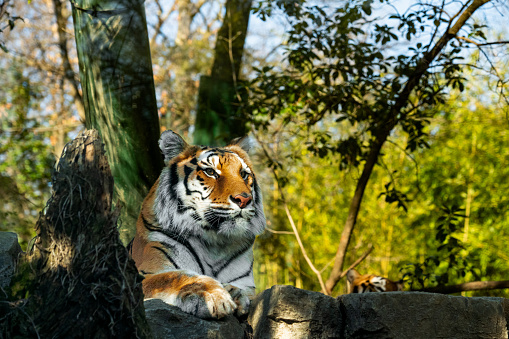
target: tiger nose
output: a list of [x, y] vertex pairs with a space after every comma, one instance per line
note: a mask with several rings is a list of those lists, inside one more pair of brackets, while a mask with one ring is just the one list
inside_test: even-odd
[[252, 200], [252, 196], [250, 194], [244, 193], [242, 193], [235, 196], [230, 196], [230, 199], [235, 203], [241, 208], [245, 208], [250, 202]]

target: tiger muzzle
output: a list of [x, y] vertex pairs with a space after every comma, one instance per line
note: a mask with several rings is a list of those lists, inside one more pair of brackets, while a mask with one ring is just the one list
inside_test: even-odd
[[239, 194], [234, 196], [230, 196], [230, 200], [236, 204], [242, 209], [248, 206], [252, 200], [252, 196], [249, 194], [244, 192], [244, 193]]

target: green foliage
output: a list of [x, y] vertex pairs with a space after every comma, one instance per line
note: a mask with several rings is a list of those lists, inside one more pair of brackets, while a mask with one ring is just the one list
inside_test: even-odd
[[[451, 92], [451, 99], [436, 108], [437, 115], [430, 119], [430, 125], [425, 129], [430, 147], [418, 150], [411, 156], [401, 145], [406, 145], [409, 136], [398, 128], [384, 149], [384, 154], [369, 183], [358, 220], [358, 232], [354, 233], [351, 248], [347, 256], [346, 265], [352, 263], [366, 250], [367, 244], [373, 243], [375, 250], [357, 269], [362, 273], [377, 273], [397, 280], [409, 272], [407, 287], [417, 288], [445, 284], [449, 285], [478, 280], [507, 280], [506, 273], [509, 268], [505, 240], [509, 235], [509, 199], [505, 193], [509, 190], [509, 136], [507, 132], [508, 120], [498, 97], [482, 85], [479, 75], [466, 72], [467, 84], [464, 92]], [[324, 158], [314, 155], [305, 140], [313, 140], [314, 134], [301, 129], [299, 133], [282, 132], [268, 135], [265, 141], [275, 153], [273, 165], [287, 182], [284, 188], [290, 210], [309, 254], [318, 269], [326, 267], [324, 277], [329, 271], [354, 187], [359, 174], [354, 167], [346, 167], [344, 171], [337, 171], [341, 160], [330, 155]], [[256, 243], [256, 261], [259, 265], [255, 272], [257, 287], [261, 290], [275, 284], [291, 284], [311, 290], [319, 290], [318, 282], [306, 264], [292, 235], [266, 232]], [[272, 179], [262, 178], [266, 182], [264, 196], [270, 228], [279, 231], [290, 231], [289, 226]], [[314, 128], [329, 128], [330, 140], [337, 138], [337, 134], [349, 131], [344, 125], [330, 129], [336, 123], [330, 118]], [[508, 296], [506, 291], [471, 292], [467, 295]], [[442, 211], [441, 206], [457, 206], [465, 211]], [[344, 285], [337, 291], [346, 292]]]
[[[374, 243], [378, 257], [389, 257], [367, 265], [377, 267], [374, 273], [397, 274], [395, 262], [413, 261], [437, 250], [436, 244], [430, 241], [435, 231], [437, 206], [462, 206], [470, 211], [465, 225], [473, 222], [472, 198], [465, 180], [452, 179], [463, 171], [447, 171], [461, 155], [461, 140], [454, 141], [455, 147], [449, 144], [459, 136], [449, 135], [439, 142], [435, 138], [448, 130], [440, 125], [444, 117], [456, 118], [456, 108], [449, 97], [468, 88], [464, 73], [464, 40], [450, 40], [435, 54], [435, 45], [441, 37], [451, 39], [446, 33], [452, 25], [451, 18], [445, 14], [459, 10], [444, 3], [418, 2], [402, 14], [396, 13], [384, 21], [374, 15], [374, 1], [348, 1], [335, 8], [318, 7], [302, 2], [277, 1], [270, 5], [256, 8], [262, 19], [277, 9], [284, 10], [290, 25], [283, 64], [258, 68], [256, 77], [246, 85], [250, 93], [250, 100], [246, 107], [255, 126], [268, 132], [270, 137], [261, 141], [274, 151], [270, 162], [284, 165], [277, 168], [278, 176], [288, 183], [285, 187], [291, 210], [299, 215], [305, 206], [295, 204], [309, 189], [322, 191], [317, 200], [306, 202], [315, 212], [327, 210], [322, 201], [330, 201], [334, 209], [330, 217], [317, 224], [303, 216], [293, 216], [303, 225], [309, 225], [302, 232], [320, 233], [336, 240], [332, 248], [320, 246], [325, 258], [317, 252], [312, 253], [319, 266], [331, 260], [339, 242], [338, 230], [346, 219], [347, 201], [352, 196], [361, 168], [370, 161], [382, 165], [368, 172], [369, 181], [362, 202], [361, 214], [357, 217], [356, 230], [351, 236], [354, 249], [348, 253], [347, 262], [355, 260], [370, 241]], [[493, 253], [482, 252], [476, 244], [465, 241], [465, 249], [461, 249], [455, 237], [448, 237], [440, 251], [449, 251], [449, 270], [472, 272], [463, 267], [452, 247], [471, 255], [480, 253], [480, 264]], [[302, 183], [294, 173], [308, 168], [320, 173], [330, 173], [331, 182]], [[475, 36], [480, 43], [485, 39], [484, 26], [467, 21], [460, 34]], [[274, 229], [286, 230], [284, 218], [272, 216]], [[317, 289], [313, 276], [305, 266], [303, 275], [309, 277], [306, 288]], [[308, 248], [317, 243], [327, 243], [322, 236], [309, 243]], [[295, 248], [291, 237], [284, 249]], [[342, 189], [329, 192], [330, 187], [337, 187], [339, 182]], [[451, 153], [446, 157], [440, 157], [446, 148]], [[461, 186], [450, 185], [453, 180], [461, 181]], [[335, 197], [342, 195], [342, 204], [337, 203]], [[304, 144], [308, 153], [301, 155]], [[381, 0], [381, 7], [391, 5]], [[451, 176], [440, 181], [442, 174]], [[293, 253], [295, 259], [300, 261], [298, 253]], [[458, 279], [448, 274], [449, 280]], [[426, 151], [430, 146], [438, 149]], [[324, 277], [329, 272], [324, 267]]]
[[456, 236], [461, 230], [460, 220], [465, 217], [464, 210], [456, 206], [450, 208], [444, 207], [440, 211], [444, 214], [438, 218], [436, 223], [435, 236], [437, 247], [429, 250], [427, 255], [422, 262], [416, 263], [408, 263], [402, 268], [403, 278], [408, 285], [410, 289], [415, 289], [446, 285], [452, 281], [460, 281], [464, 279], [468, 273], [478, 279], [479, 278], [474, 269], [476, 262], [476, 258], [464, 256], [465, 248], [461, 240]]
[[15, 275], [12, 278], [10, 286], [8, 286], [7, 296], [7, 300], [12, 301], [27, 299], [31, 296], [36, 289], [36, 275], [34, 269], [28, 261], [26, 257], [22, 257], [19, 261], [17, 267]]
[[16, 231], [24, 245], [35, 234], [33, 229], [39, 213], [44, 206], [50, 190], [49, 182], [54, 161], [48, 141], [48, 134], [37, 119], [31, 117], [32, 109], [36, 108], [35, 101], [40, 100], [37, 87], [32, 84], [21, 72], [12, 72], [14, 79], [9, 80], [17, 85], [6, 89], [6, 96], [0, 99], [0, 112], [2, 116], [0, 130], [0, 231]]
[[[432, 48], [433, 38], [427, 44], [422, 41], [432, 28], [441, 29], [446, 22], [437, 6], [417, 5], [415, 10], [402, 15], [394, 15], [390, 17], [399, 22], [397, 31], [391, 20], [382, 21], [377, 18], [367, 18], [372, 12], [373, 1], [349, 1], [334, 9], [283, 1], [256, 9], [261, 16], [270, 14], [274, 7], [284, 9], [291, 25], [288, 34], [285, 58], [288, 65], [278, 66], [267, 66], [255, 70], [259, 73], [246, 87], [250, 89], [251, 100], [247, 108], [256, 126], [266, 128], [277, 116], [285, 125], [298, 122], [300, 128], [312, 127], [330, 115], [336, 122], [351, 126], [350, 132], [332, 141], [329, 134], [330, 130], [314, 130], [310, 142], [310, 150], [322, 158], [331, 152], [341, 159], [340, 165], [342, 169], [348, 166], [357, 166], [365, 160], [375, 140], [383, 140], [396, 125], [409, 136], [404, 147], [411, 152], [427, 146], [427, 135], [425, 128], [435, 112], [429, 108], [445, 101], [447, 87], [463, 89], [464, 80], [459, 63], [464, 59], [461, 54], [461, 43], [453, 42], [421, 74], [416, 69], [424, 54]], [[402, 90], [412, 77], [418, 79], [418, 85], [407, 102]], [[408, 40], [409, 48], [392, 48], [402, 38]], [[473, 34], [480, 31], [480, 26], [467, 26], [463, 28]]]

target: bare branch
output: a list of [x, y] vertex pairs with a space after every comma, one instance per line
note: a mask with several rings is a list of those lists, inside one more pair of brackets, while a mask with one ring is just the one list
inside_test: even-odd
[[[475, 42], [475, 41], [465, 37], [457, 36], [456, 35], [456, 39], [460, 40], [464, 40], [477, 46], [479, 50], [484, 56], [490, 65], [490, 69], [492, 70], [494, 75], [498, 78], [498, 82], [502, 84], [505, 84], [504, 78], [502, 77], [484, 49], [480, 47], [488, 45], [493, 45], [497, 44], [497, 42], [486, 43], [482, 44]], [[503, 92], [503, 88], [501, 88], [500, 93], [501, 97], [505, 100], [508, 105], [509, 103], [509, 99]], [[505, 44], [509, 43], [509, 41], [500, 41], [499, 43], [501, 44]]]
[[340, 278], [341, 280], [347, 274], [349, 270], [354, 268], [359, 264], [371, 253], [374, 248], [372, 244], [371, 243], [368, 245], [368, 249], [355, 261], [345, 270], [341, 273]]
[[455, 38], [458, 40], [463, 40], [469, 43], [471, 43], [477, 46], [478, 47], [493, 45], [496, 45], [509, 44], [509, 41], [498, 41], [482, 43], [477, 42], [469, 38], [461, 36], [456, 36]]
[[9, 0], [4, 0], [0, 5], [0, 20], [7, 12], [7, 7], [9, 3]]
[[446, 286], [439, 286], [431, 288], [427, 288], [412, 290], [413, 291], [418, 291], [434, 293], [447, 294], [457, 293], [465, 291], [483, 290], [504, 289], [509, 288], [509, 280], [504, 281], [477, 281], [464, 283], [456, 285]]
[[278, 231], [270, 228], [266, 226], [265, 229], [266, 230], [274, 234], [279, 234], [294, 235], [294, 232], [286, 231]]
[[[291, 225], [297, 241], [303, 255], [306, 261], [311, 269], [316, 275], [318, 279], [323, 293], [327, 295], [331, 295], [329, 294], [328, 294], [322, 277], [320, 272], [316, 268], [313, 264], [306, 251], [294, 222], [287, 205], [285, 201], [284, 203], [284, 207], [289, 221]], [[280, 193], [282, 194], [282, 192], [280, 189]]]
[[[292, 229], [304, 258], [311, 269], [316, 275], [320, 285], [323, 293], [327, 295], [330, 295], [327, 290], [320, 271], [316, 268], [307, 254], [307, 252], [301, 240], [300, 236], [296, 227], [292, 216], [287, 205], [284, 193], [281, 187], [279, 178], [274, 168], [272, 168], [272, 172], [274, 176], [277, 183], [279, 193], [283, 202], [285, 211], [288, 219], [291, 225]], [[268, 160], [273, 161], [272, 157], [269, 154], [265, 146], [260, 140], [257, 135], [253, 127], [252, 132], [255, 138], [261, 146], [264, 153]]]
[[[440, 26], [441, 25], [436, 25], [435, 29], [430, 40], [430, 42], [428, 46], [428, 52], [439, 30]], [[448, 13], [444, 11], [445, 1], [446, 0], [443, 0], [440, 12], [439, 21], [441, 20], [442, 16], [443, 12], [444, 13], [450, 18], [449, 14]], [[452, 21], [451, 20], [453, 19], [450, 19], [449, 23], [449, 27]]]
[[161, 5], [159, 0], [155, 1], [158, 7], [157, 23], [154, 26], [154, 34], [153, 34], [151, 39], [150, 40], [150, 45], [153, 46], [155, 45], [155, 41], [157, 37], [158, 36], [162, 34], [162, 27], [172, 13], [175, 11], [177, 2], [175, 1], [170, 9], [167, 13], [163, 15], [163, 10], [162, 5]]

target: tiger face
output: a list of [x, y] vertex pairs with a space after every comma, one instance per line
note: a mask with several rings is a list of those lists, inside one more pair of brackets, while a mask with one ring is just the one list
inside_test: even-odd
[[349, 285], [349, 293], [359, 293], [380, 292], [403, 291], [403, 285], [401, 281], [395, 282], [389, 279], [382, 277], [374, 275], [362, 275], [354, 269], [350, 269], [347, 273], [347, 278]]
[[167, 164], [160, 177], [154, 205], [157, 218], [161, 226], [166, 229], [172, 229], [180, 233], [186, 233], [196, 235], [201, 235], [213, 242], [234, 238], [245, 237], [250, 239], [263, 232], [265, 225], [261, 195], [252, 167], [246, 152], [242, 147], [247, 147], [241, 140], [223, 148], [212, 148], [187, 145], [177, 134], [167, 130], [161, 137], [160, 146], [164, 154]]

